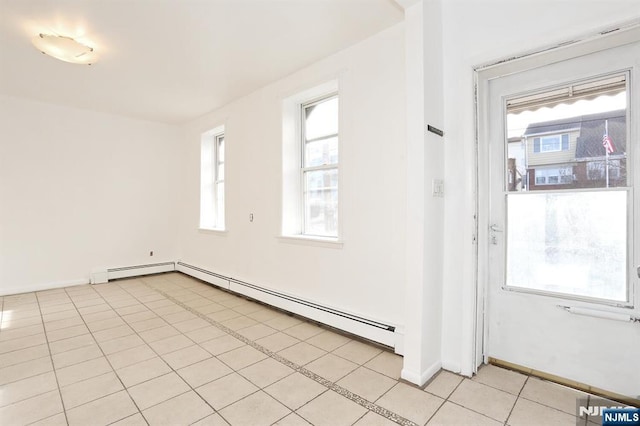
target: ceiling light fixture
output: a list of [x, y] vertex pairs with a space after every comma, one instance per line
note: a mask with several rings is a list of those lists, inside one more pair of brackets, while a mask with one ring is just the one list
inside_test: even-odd
[[34, 46], [43, 53], [65, 62], [90, 65], [96, 62], [98, 58], [93, 48], [85, 45], [70, 37], [46, 34], [41, 33], [32, 40]]

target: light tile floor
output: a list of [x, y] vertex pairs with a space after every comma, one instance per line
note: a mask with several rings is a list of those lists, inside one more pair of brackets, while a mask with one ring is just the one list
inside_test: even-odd
[[492, 366], [484, 366], [472, 380], [443, 371], [423, 390], [398, 381], [403, 359], [390, 352], [216, 288], [175, 272], [92, 286], [88, 285], [1, 297], [0, 326], [0, 425], [38, 424], [43, 425], [134, 425], [157, 424], [182, 425], [428, 425], [576, 425], [575, 404], [580, 392]]

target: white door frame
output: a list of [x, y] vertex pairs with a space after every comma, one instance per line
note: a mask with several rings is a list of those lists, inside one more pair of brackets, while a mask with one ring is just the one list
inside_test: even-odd
[[489, 201], [490, 169], [488, 135], [488, 91], [489, 81], [499, 77], [524, 71], [635, 42], [640, 41], [640, 21], [636, 20], [594, 33], [587, 34], [582, 37], [553, 45], [474, 67], [474, 97], [476, 160], [476, 194], [476, 260], [475, 325], [475, 338], [473, 344], [468, 347], [468, 357], [472, 359], [473, 371], [488, 360], [485, 349], [488, 328], [485, 319], [487, 308], [487, 291], [489, 283]]

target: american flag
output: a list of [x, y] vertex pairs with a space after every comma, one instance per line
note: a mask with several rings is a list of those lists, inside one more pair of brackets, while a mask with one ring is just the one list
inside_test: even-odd
[[610, 154], [614, 152], [614, 148], [612, 140], [608, 135], [609, 134], [605, 134], [603, 137], [602, 143], [604, 148], [605, 148], [607, 154]]

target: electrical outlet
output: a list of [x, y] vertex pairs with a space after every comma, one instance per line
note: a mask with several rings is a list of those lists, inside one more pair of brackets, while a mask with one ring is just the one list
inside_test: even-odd
[[154, 252], [152, 251], [150, 251], [149, 256], [151, 256], [151, 258], [154, 254]]

